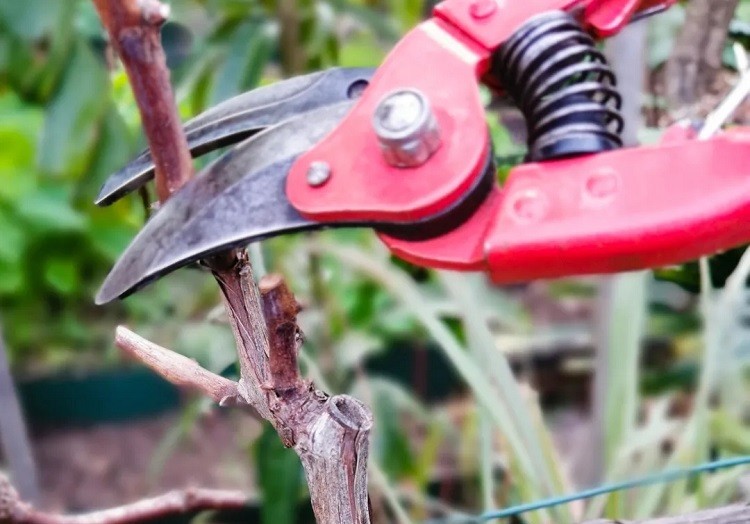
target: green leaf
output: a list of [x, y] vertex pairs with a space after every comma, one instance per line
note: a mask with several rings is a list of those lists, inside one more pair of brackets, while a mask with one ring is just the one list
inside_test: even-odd
[[[75, 37], [72, 25], [74, 9], [62, 9], [59, 15], [49, 20], [51, 26], [44, 29], [46, 36], [30, 41], [12, 33], [0, 34], [3, 38], [4, 57], [0, 73], [7, 76], [8, 83], [25, 99], [36, 102], [46, 102], [57, 87], [62, 73], [68, 65]], [[20, 5], [26, 2], [12, 2]], [[4, 26], [0, 20], [0, 27]]]
[[414, 338], [420, 336], [422, 332], [421, 328], [407, 308], [400, 304], [392, 304], [388, 307], [384, 307], [378, 312], [373, 320], [373, 329], [387, 338], [392, 339]]
[[130, 224], [119, 220], [100, 218], [102, 219], [92, 221], [90, 232], [90, 238], [95, 249], [110, 261], [114, 261], [121, 254], [131, 241], [137, 232], [137, 228]]
[[401, 419], [405, 414], [399, 409], [398, 400], [404, 400], [393, 396], [393, 388], [378, 388], [374, 396], [373, 410], [375, 419], [373, 445], [380, 459], [379, 462], [388, 476], [394, 478], [408, 477], [416, 474], [417, 468], [415, 456], [410, 446], [410, 440]]
[[86, 218], [77, 211], [71, 207], [67, 197], [61, 189], [55, 188], [44, 188], [24, 198], [18, 205], [17, 211], [21, 219], [25, 221], [28, 225], [39, 231], [52, 231], [56, 232], [75, 231], [84, 231], [87, 223]]
[[86, 171], [85, 176], [81, 179], [77, 193], [79, 199], [83, 198], [87, 205], [93, 200], [103, 183], [111, 173], [125, 165], [131, 158], [134, 152], [133, 141], [129, 130], [124, 120], [113, 104], [109, 102], [99, 133], [90, 167]]
[[21, 265], [9, 263], [3, 260], [0, 260], [0, 293], [5, 294], [9, 294], [18, 293], [23, 287], [24, 281], [23, 272], [20, 266]]
[[339, 64], [344, 67], [377, 67], [381, 63], [385, 56], [385, 51], [378, 43], [374, 35], [370, 32], [364, 31], [360, 31], [353, 36], [340, 46], [339, 55]]
[[109, 84], [106, 73], [102, 65], [85, 42], [79, 40], [75, 46], [73, 57], [65, 72], [61, 87], [48, 107], [40, 146], [39, 163], [41, 168], [48, 173], [59, 174], [69, 173], [80, 174], [85, 170], [92, 157], [94, 144], [98, 138], [101, 122], [108, 104], [108, 97], [101, 94], [109, 92]]
[[52, 258], [46, 262], [43, 275], [45, 282], [56, 291], [62, 294], [71, 294], [80, 286], [80, 280], [77, 265], [75, 261], [70, 259], [64, 259]]
[[17, 220], [10, 214], [0, 209], [0, 260], [12, 264], [16, 264], [20, 262], [26, 244], [24, 232]]
[[255, 86], [259, 83], [264, 68], [270, 58], [273, 45], [273, 35], [269, 24], [245, 23], [236, 30], [226, 51], [226, 59], [217, 72], [211, 96], [212, 104], [218, 103]]
[[50, 33], [59, 18], [68, 10], [75, 9], [75, 1], [23, 0], [8, 0], [0, 3], [0, 24], [15, 35], [28, 40], [36, 40]]
[[294, 524], [296, 520], [297, 506], [302, 485], [302, 468], [298, 457], [293, 450], [285, 448], [272, 426], [266, 423], [263, 432], [254, 447], [254, 452], [258, 472], [260, 489], [263, 500], [261, 511], [261, 520], [263, 524]]
[[182, 326], [175, 345], [181, 353], [199, 362], [201, 366], [215, 373], [220, 373], [236, 362], [235, 342], [231, 331], [227, 325], [210, 324], [203, 322], [198, 323], [187, 323]]
[[16, 97], [11, 95], [0, 96], [0, 112], [3, 116], [0, 120], [0, 142], [5, 146], [0, 149], [0, 200], [15, 201], [34, 188], [36, 183], [35, 174], [35, 147], [36, 137], [42, 122], [42, 112], [34, 108], [22, 105]]
[[423, 14], [423, 6], [424, 0], [390, 0], [390, 9], [393, 14], [400, 23], [402, 30], [407, 30], [420, 22]]
[[191, 56], [193, 49], [193, 38], [190, 28], [175, 22], [167, 22], [162, 28], [161, 35], [161, 39], [167, 60], [167, 64], [170, 69], [174, 69], [182, 65]]

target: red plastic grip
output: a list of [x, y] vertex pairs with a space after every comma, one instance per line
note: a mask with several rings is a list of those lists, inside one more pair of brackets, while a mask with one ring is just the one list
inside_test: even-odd
[[692, 141], [618, 151], [562, 161], [524, 165], [514, 170], [504, 190], [504, 198], [486, 238], [485, 246], [489, 269], [496, 282], [511, 282], [568, 275], [606, 273], [665, 266], [688, 261], [750, 240], [750, 133], [733, 133], [703, 142]]

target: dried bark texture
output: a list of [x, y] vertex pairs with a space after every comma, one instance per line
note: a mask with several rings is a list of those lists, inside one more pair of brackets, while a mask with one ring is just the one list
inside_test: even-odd
[[170, 492], [155, 498], [144, 499], [130, 505], [79, 515], [63, 515], [47, 513], [36, 509], [31, 505], [21, 500], [13, 487], [5, 476], [0, 475], [0, 522], [10, 522], [20, 524], [127, 524], [171, 516], [208, 509], [216, 510], [229, 509], [241, 509], [247, 505], [247, 499], [243, 492], [200, 489], [192, 489]]
[[255, 285], [252, 270], [245, 254], [240, 252], [233, 266], [213, 270], [220, 284], [238, 347], [242, 379], [236, 383], [211, 373], [185, 357], [146, 340], [123, 327], [118, 328], [116, 340], [118, 347], [172, 382], [200, 391], [221, 404], [249, 407], [272, 423], [285, 445], [295, 449], [303, 464], [317, 521], [321, 524], [367, 524], [371, 521], [367, 489], [367, 465], [372, 417], [368, 407], [348, 395], [329, 396], [301, 377], [298, 368], [298, 355], [301, 339], [296, 322], [299, 305], [281, 277], [271, 274], [260, 281], [259, 289]]
[[321, 524], [366, 524], [370, 522], [367, 488], [367, 463], [372, 416], [368, 408], [354, 398], [345, 395], [329, 396], [301, 377], [296, 363], [301, 340], [295, 320], [299, 306], [281, 277], [275, 274], [264, 277], [257, 289], [247, 256], [242, 254], [233, 268], [214, 272], [220, 284], [238, 347], [242, 378], [239, 388], [240, 395], [274, 426], [286, 446], [294, 448], [300, 457], [305, 471], [317, 522]]
[[126, 69], [142, 118], [156, 170], [156, 190], [160, 201], [164, 201], [191, 178], [193, 172], [192, 161], [174, 101], [165, 55], [160, 42], [160, 29], [169, 15], [169, 7], [156, 0], [93, 0], [102, 21], [110, 37], [110, 41]]
[[347, 394], [330, 397], [300, 377], [297, 365], [297, 354], [300, 339], [296, 323], [299, 306], [281, 277], [273, 275], [262, 280], [260, 284], [263, 308], [268, 330], [270, 347], [269, 364], [271, 387], [269, 408], [275, 418], [277, 430], [287, 446], [294, 447], [301, 459], [305, 470], [315, 514], [319, 523], [370, 523], [370, 517], [367, 490], [367, 468], [369, 433], [372, 426], [372, 417], [368, 407]]
[[124, 327], [120, 326], [116, 329], [115, 343], [124, 353], [158, 371], [160, 375], [175, 385], [185, 387], [196, 390], [204, 394], [222, 406], [235, 404], [238, 396], [237, 384], [233, 381], [212, 373], [199, 366], [196, 362], [180, 354], [162, 347], [141, 337]]
[[233, 266], [214, 271], [222, 290], [234, 335], [237, 341], [242, 379], [237, 383], [208, 372], [190, 359], [148, 341], [123, 327], [118, 328], [116, 342], [119, 348], [147, 365], [173, 383], [200, 391], [222, 405], [247, 406], [271, 422], [285, 445], [294, 448], [300, 457], [306, 474], [316, 519], [321, 524], [369, 524], [370, 516], [367, 489], [367, 464], [372, 415], [364, 404], [347, 395], [329, 396], [301, 377], [298, 367], [298, 355], [301, 339], [296, 322], [299, 305], [281, 277], [269, 274], [256, 288], [251, 267], [242, 251]]
[[[368, 441], [372, 420], [369, 409], [349, 396], [329, 397], [301, 378], [297, 365], [299, 341], [296, 319], [298, 305], [281, 277], [271, 277], [263, 282], [263, 295], [259, 294], [246, 251], [231, 251], [205, 260], [219, 284], [236, 341], [242, 377], [237, 385], [204, 370], [188, 359], [149, 342], [124, 329], [118, 330], [117, 346], [145, 363], [172, 382], [197, 389], [224, 405], [237, 404], [249, 406], [274, 425], [285, 445], [294, 448], [300, 456], [306, 473], [316, 518], [320, 524], [366, 524], [370, 522], [367, 492], [367, 473]], [[159, 29], [168, 14], [167, 7], [155, 0], [93, 0], [113, 43], [125, 66], [138, 104], [156, 167], [156, 183], [159, 200], [163, 202], [192, 176], [192, 162], [174, 102], [164, 55], [159, 38]]]
[[722, 55], [726, 39], [728, 27], [740, 0], [691, 0], [687, 6], [687, 19], [675, 43], [675, 47], [666, 66], [665, 76], [667, 103], [677, 118], [697, 116], [695, 107], [703, 95], [713, 92], [713, 85], [722, 66]]

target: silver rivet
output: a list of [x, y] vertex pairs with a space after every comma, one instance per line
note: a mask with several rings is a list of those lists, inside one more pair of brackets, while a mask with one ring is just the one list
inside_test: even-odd
[[327, 162], [321, 161], [315, 161], [310, 164], [307, 173], [307, 181], [310, 186], [317, 187], [324, 185], [330, 178], [332, 173], [331, 167]]
[[437, 122], [426, 96], [416, 89], [402, 89], [393, 92], [384, 97], [378, 105], [373, 116], [373, 126], [379, 140], [382, 152], [386, 161], [396, 167], [416, 167], [425, 163], [440, 147], [440, 136]]

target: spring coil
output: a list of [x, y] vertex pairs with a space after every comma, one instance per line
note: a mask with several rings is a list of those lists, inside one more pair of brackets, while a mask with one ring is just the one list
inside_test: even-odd
[[616, 89], [616, 79], [603, 54], [596, 48], [593, 40], [570, 14], [562, 11], [549, 11], [541, 14], [529, 20], [511, 36], [493, 58], [492, 73], [518, 106], [525, 117], [528, 133], [529, 159], [535, 161], [572, 156], [614, 149], [622, 146], [623, 119], [620, 114], [621, 98]]

